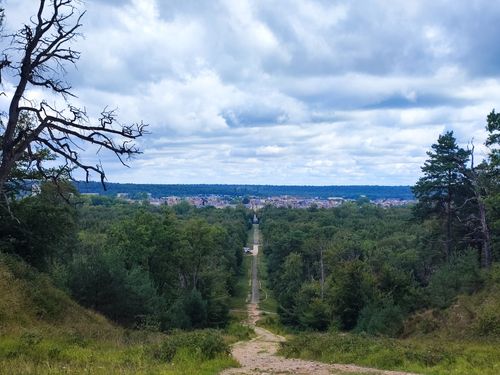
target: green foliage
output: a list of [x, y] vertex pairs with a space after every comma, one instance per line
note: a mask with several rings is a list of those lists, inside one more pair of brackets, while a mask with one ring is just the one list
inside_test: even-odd
[[456, 244], [458, 235], [457, 228], [463, 226], [460, 218], [467, 214], [465, 208], [470, 200], [472, 191], [471, 182], [466, 177], [467, 163], [472, 153], [463, 149], [458, 146], [453, 132], [449, 131], [439, 137], [437, 142], [431, 146], [432, 150], [427, 153], [429, 158], [421, 169], [424, 175], [420, 178], [412, 189], [418, 201], [415, 211], [417, 217], [424, 219], [436, 216], [443, 222], [442, 239], [444, 246], [444, 257], [448, 261], [452, 254], [452, 249]]
[[234, 284], [241, 265], [241, 249], [245, 243], [248, 215], [246, 211], [237, 209], [220, 210], [191, 208], [180, 217], [171, 209], [161, 209], [151, 206], [124, 205], [118, 201], [110, 205], [93, 206], [90, 200], [77, 210], [81, 229], [78, 234], [78, 241], [70, 261], [66, 263], [67, 271], [57, 267], [57, 273], [77, 300], [85, 306], [95, 309], [113, 320], [131, 327], [137, 326], [150, 328], [159, 327], [164, 330], [179, 328], [223, 327], [229, 321], [229, 298], [235, 291]]
[[281, 321], [278, 315], [274, 314], [269, 314], [263, 313], [260, 318], [257, 322], [257, 326], [262, 327], [276, 334], [281, 335], [287, 335], [296, 331], [296, 330], [287, 325], [284, 325]]
[[311, 329], [318, 330], [325, 330], [328, 328], [330, 321], [330, 311], [329, 306], [325, 301], [321, 299], [320, 292], [320, 285], [316, 282], [307, 283], [307, 282], [302, 285], [296, 299], [296, 310], [298, 317], [300, 326]]
[[328, 333], [318, 334], [303, 333], [292, 338], [283, 344], [280, 353], [288, 357], [295, 357], [322, 361], [329, 363], [345, 363], [390, 370], [408, 371], [420, 373], [442, 375], [486, 374], [495, 375], [500, 367], [500, 353], [498, 345], [494, 343], [455, 342], [442, 339], [427, 340], [400, 340], [349, 334]]
[[250, 291], [250, 287], [249, 280], [251, 276], [251, 269], [252, 257], [248, 256], [245, 256], [241, 264], [235, 284], [233, 290], [233, 294], [229, 303], [230, 308], [239, 310], [246, 311], [246, 301]]
[[500, 167], [500, 114], [495, 112], [495, 110], [491, 110], [493, 111], [487, 116], [487, 124], [486, 129], [488, 132], [488, 136], [485, 144], [490, 150], [489, 159], [491, 166], [495, 171], [496, 168], [496, 177], [498, 180], [498, 170]]
[[248, 325], [233, 321], [226, 327], [224, 331], [224, 335], [229, 338], [230, 343], [241, 341], [248, 340], [255, 336], [254, 330], [250, 327]]
[[444, 265], [435, 271], [431, 277], [426, 291], [430, 305], [434, 307], [444, 308], [449, 306], [457, 295], [462, 294], [471, 294], [479, 290], [483, 283], [483, 277], [480, 271], [477, 256], [470, 251], [464, 255], [454, 257], [450, 263]]
[[282, 272], [280, 276], [279, 283], [281, 287], [281, 292], [278, 294], [279, 310], [282, 320], [287, 324], [297, 324], [297, 317], [294, 311], [293, 312], [296, 302], [296, 297], [301, 287], [302, 279], [303, 265], [301, 256], [296, 253], [290, 253], [285, 259]]
[[[278, 300], [278, 312], [282, 323], [296, 328], [324, 331], [330, 329], [353, 330], [370, 334], [395, 336], [406, 332], [405, 320], [423, 309], [435, 307], [442, 309], [452, 305], [458, 296], [466, 294], [476, 294], [485, 288], [484, 280], [485, 274], [480, 268], [476, 248], [457, 248], [448, 262], [443, 262], [441, 245], [434, 241], [436, 228], [440, 231], [440, 225], [432, 220], [418, 222], [411, 220], [412, 210], [407, 208], [384, 209], [371, 206], [346, 204], [339, 208], [313, 211], [282, 209], [267, 207], [262, 214], [261, 227], [265, 240], [264, 250], [270, 284]], [[471, 324], [480, 332], [496, 324], [498, 314], [491, 306], [471, 319]], [[432, 318], [421, 321], [422, 325], [416, 331], [434, 332], [441, 325]], [[321, 286], [321, 275], [322, 264], [326, 282]]]
[[63, 191], [60, 193], [55, 186], [48, 183], [42, 185], [40, 195], [29, 197], [19, 201], [12, 202], [11, 207], [12, 213], [8, 213], [3, 205], [0, 205], [0, 219], [3, 223], [0, 227], [0, 247], [6, 252], [20, 256], [27, 262], [46, 271], [53, 259], [61, 258], [65, 259], [75, 243], [74, 239], [76, 228], [76, 213], [73, 207], [66, 202], [60, 194], [67, 195], [75, 192], [71, 186], [62, 187]]
[[373, 335], [385, 335], [394, 337], [401, 333], [403, 326], [404, 315], [400, 306], [396, 305], [391, 301], [387, 301], [383, 303], [366, 305], [360, 312], [359, 319], [356, 328], [356, 332], [364, 332]]
[[458, 300], [458, 304], [464, 306], [465, 309], [472, 312], [470, 321], [465, 323], [467, 324], [465, 331], [468, 337], [474, 337], [494, 339], [500, 339], [500, 265], [496, 262], [489, 271], [482, 274], [484, 286], [482, 290], [475, 294], [468, 296], [461, 296]]
[[413, 190], [414, 193], [419, 200], [419, 205], [438, 212], [444, 210], [445, 206], [448, 201], [456, 201], [463, 189], [465, 177], [463, 173], [466, 164], [470, 156], [470, 152], [464, 150], [458, 146], [452, 131], [449, 131], [439, 137], [437, 142], [431, 146], [432, 150], [427, 153], [429, 157], [422, 168], [424, 175], [416, 184]]
[[[372, 310], [383, 305], [378, 301], [391, 295], [403, 316], [412, 308], [419, 305], [420, 297], [412, 274], [425, 273], [418, 268], [423, 263], [414, 246], [417, 238], [415, 233], [416, 225], [408, 221], [410, 211], [405, 208], [388, 210], [364, 205], [359, 206], [347, 204], [335, 209], [311, 211], [268, 208], [263, 211], [261, 224], [265, 242], [264, 251], [267, 262], [270, 284], [278, 300], [278, 311], [283, 323], [307, 329], [324, 330], [331, 326], [343, 329], [353, 329], [357, 324], [361, 311], [370, 304]], [[322, 286], [322, 266], [324, 275], [324, 283]]]
[[180, 297], [162, 319], [161, 326], [163, 330], [169, 330], [174, 328], [189, 329], [204, 327], [207, 323], [207, 303], [203, 299], [200, 292], [194, 288], [193, 290]]
[[500, 317], [498, 313], [499, 303], [493, 305], [489, 305], [480, 310], [477, 316], [476, 321], [473, 328], [475, 334], [481, 337], [500, 337]]
[[199, 331], [187, 332], [175, 332], [165, 338], [159, 347], [155, 349], [153, 355], [159, 360], [167, 362], [171, 362], [181, 350], [185, 350], [192, 355], [206, 359], [212, 359], [219, 355], [228, 355], [230, 352], [229, 347], [225, 342], [223, 337], [218, 331], [212, 330], [197, 330]]
[[[238, 365], [225, 351], [218, 348], [213, 348], [209, 345], [220, 345], [219, 338], [214, 341], [209, 337], [194, 343], [192, 339], [181, 347], [174, 348], [175, 354], [169, 363], [156, 356], [161, 352], [158, 344], [152, 342], [152, 337], [146, 337], [146, 341], [141, 341], [136, 337], [127, 342], [122, 338], [118, 341], [98, 340], [94, 338], [89, 338], [84, 345], [71, 341], [67, 335], [62, 334], [56, 337], [47, 336], [34, 332], [28, 332], [18, 337], [4, 337], [0, 344], [0, 372], [8, 374], [43, 374], [66, 373], [70, 370], [72, 374], [144, 374], [200, 374], [215, 375], [225, 368]], [[206, 351], [209, 355], [203, 354], [202, 350]]]
[[330, 290], [328, 299], [333, 309], [336, 318], [338, 319], [339, 327], [344, 330], [351, 330], [356, 326], [361, 311], [370, 299], [371, 287], [369, 277], [365, 270], [365, 266], [360, 260], [343, 263], [341, 268], [338, 269], [338, 273], [332, 274], [332, 286]]
[[[0, 253], [0, 288], [2, 296], [0, 300], [0, 374], [59, 374], [71, 372], [73, 374], [190, 374], [218, 374], [222, 369], [238, 365], [227, 353], [227, 345], [220, 341], [227, 339], [221, 335], [228, 332], [204, 331], [191, 340], [186, 340], [188, 349], [178, 348], [171, 364], [158, 359], [154, 356], [163, 340], [169, 340], [170, 336], [147, 331], [125, 330], [110, 323], [101, 316], [79, 306], [64, 293], [54, 287], [47, 276], [40, 273], [19, 259]], [[249, 330], [234, 323], [228, 329], [231, 333], [230, 340], [237, 336], [244, 338]]]
[[[235, 292], [235, 283], [242, 264], [242, 247], [246, 244], [249, 214], [244, 208], [218, 210], [214, 209], [197, 209], [189, 206], [189, 210], [180, 210], [177, 216], [175, 209], [130, 204], [117, 199], [94, 197], [76, 198], [71, 184], [62, 192], [49, 184], [42, 184], [41, 194], [11, 202], [12, 215], [0, 206], [0, 217], [4, 225], [0, 226], [0, 251], [18, 255], [30, 264], [52, 275], [59, 287], [70, 292], [79, 303], [102, 313], [111, 319], [129, 327], [140, 327], [150, 329], [161, 327], [166, 330], [177, 328], [222, 327], [229, 321], [229, 299]], [[70, 205], [63, 197], [69, 198]]]

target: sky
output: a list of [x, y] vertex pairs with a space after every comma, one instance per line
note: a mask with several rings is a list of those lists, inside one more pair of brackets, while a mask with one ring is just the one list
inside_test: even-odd
[[[88, 148], [82, 155], [87, 162], [101, 161], [110, 182], [157, 183], [217, 183], [299, 185], [413, 185], [419, 177], [426, 153], [441, 133], [452, 129], [462, 147], [473, 139], [479, 157], [484, 156], [485, 116], [500, 103], [500, 2], [485, 0], [457, 1], [428, 0], [414, 1], [368, 0], [364, 1], [276, 0], [85, 0], [78, 8], [86, 10], [81, 31], [83, 35], [72, 47], [83, 53], [76, 67], [68, 66], [66, 80], [71, 83], [77, 98], [70, 99], [73, 104], [85, 107], [93, 119], [104, 107], [115, 108], [122, 123], [146, 122], [150, 133], [137, 142], [142, 152], [124, 168], [114, 156]], [[36, 11], [38, 0], [4, 0], [6, 30], [17, 30]], [[16, 80], [14, 76], [3, 81], [7, 97], [0, 98], [0, 106], [5, 109]], [[47, 98], [63, 105], [47, 91], [31, 90], [28, 96], [36, 100]]]

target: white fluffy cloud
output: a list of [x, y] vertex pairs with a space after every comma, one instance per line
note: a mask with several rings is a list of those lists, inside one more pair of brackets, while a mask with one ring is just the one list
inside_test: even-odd
[[[123, 122], [143, 120], [150, 124], [151, 134], [139, 141], [143, 152], [126, 170], [110, 156], [101, 156], [110, 181], [172, 183], [349, 184], [413, 184], [417, 178], [427, 150], [441, 132], [452, 129], [464, 145], [473, 138], [476, 144], [483, 142], [485, 115], [500, 102], [500, 45], [496, 42], [500, 23], [500, 5], [484, 0], [460, 4], [446, 0], [410, 2], [370, 0], [362, 3], [351, 1], [311, 1], [295, 0], [287, 2], [262, 0], [173, 1], [151, 0], [107, 1], [87, 0], [82, 39], [74, 46], [83, 52], [77, 70], [69, 68], [68, 78], [73, 84], [77, 102], [96, 114], [106, 105], [117, 109]], [[5, 0], [7, 30], [18, 27], [36, 11], [33, 0]], [[98, 157], [89, 149], [87, 157], [92, 160]], [[5, 85], [15, 85], [15, 76]], [[0, 105], [6, 107], [7, 101], [2, 97]]]

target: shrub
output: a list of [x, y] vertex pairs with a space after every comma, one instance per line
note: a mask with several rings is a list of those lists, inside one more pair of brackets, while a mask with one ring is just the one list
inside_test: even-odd
[[400, 307], [390, 303], [386, 304], [366, 306], [361, 312], [356, 329], [357, 332], [365, 332], [373, 335], [382, 334], [391, 336], [395, 336], [400, 333], [403, 327], [403, 313]]
[[195, 289], [179, 297], [160, 319], [160, 330], [167, 331], [174, 329], [189, 329], [206, 327], [207, 322], [207, 302], [203, 298], [201, 294], [198, 290]]
[[451, 305], [455, 297], [459, 294], [470, 294], [478, 290], [482, 285], [484, 281], [481, 274], [477, 258], [474, 253], [471, 251], [466, 254], [455, 258], [449, 263], [437, 270], [431, 277], [427, 290], [428, 298], [430, 305], [434, 307], [445, 308]]
[[241, 341], [250, 339], [251, 337], [255, 335], [255, 333], [253, 329], [246, 325], [240, 324], [242, 323], [233, 322], [229, 324], [225, 330], [225, 333], [230, 336], [234, 337], [237, 341]]
[[476, 321], [472, 328], [474, 333], [480, 336], [500, 337], [500, 313], [497, 306], [488, 306], [480, 310], [476, 318]]
[[162, 361], [171, 362], [178, 352], [182, 350], [189, 351], [195, 356], [199, 356], [204, 359], [212, 359], [221, 354], [227, 355], [230, 352], [229, 347], [225, 342], [222, 335], [216, 330], [207, 329], [190, 332], [176, 332], [168, 336], [159, 347], [156, 348], [153, 353], [154, 357]]

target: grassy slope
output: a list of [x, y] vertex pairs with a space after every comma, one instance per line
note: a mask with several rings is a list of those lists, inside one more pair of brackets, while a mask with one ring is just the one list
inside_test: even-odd
[[453, 339], [468, 340], [482, 340], [486, 339], [493, 340], [500, 340], [500, 265], [497, 265], [489, 274], [487, 279], [485, 288], [473, 295], [463, 295], [458, 297], [453, 305], [446, 309], [442, 310], [436, 309], [424, 311], [413, 316], [406, 322], [403, 336], [408, 337], [444, 337]]
[[[210, 360], [188, 353], [180, 351], [170, 364], [154, 359], [152, 352], [166, 336], [161, 334], [125, 330], [112, 324], [100, 315], [83, 308], [70, 299], [65, 293], [55, 288], [48, 277], [38, 273], [23, 263], [10, 257], [0, 254], [0, 373], [17, 374], [109, 374], [113, 373], [128, 374], [216, 374], [222, 369], [236, 365], [235, 361], [227, 355], [220, 355]], [[235, 331], [235, 335], [242, 333]]]
[[380, 338], [360, 335], [337, 333], [306, 333], [295, 336], [282, 348], [282, 354], [291, 357], [299, 357], [333, 363], [351, 363], [384, 369], [403, 370], [426, 374], [443, 374], [468, 375], [476, 374], [495, 375], [500, 373], [500, 279], [498, 270], [492, 272], [485, 289], [471, 296], [460, 296], [450, 308], [443, 310], [429, 310], [415, 315], [407, 321], [403, 338], [399, 339]]

